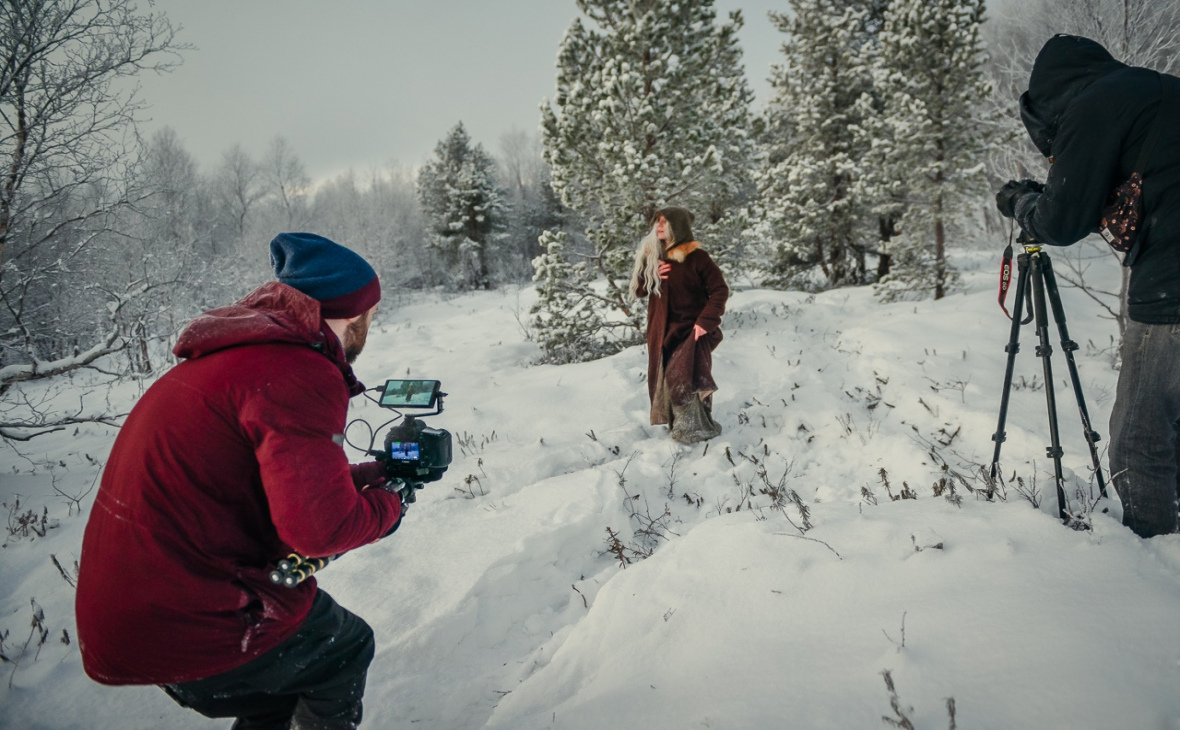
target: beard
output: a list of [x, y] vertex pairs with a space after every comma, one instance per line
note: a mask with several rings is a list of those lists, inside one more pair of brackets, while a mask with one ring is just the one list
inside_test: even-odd
[[347, 325], [343, 342], [345, 357], [348, 364], [353, 364], [361, 353], [366, 343], [368, 333], [372, 318], [372, 314], [368, 314]]

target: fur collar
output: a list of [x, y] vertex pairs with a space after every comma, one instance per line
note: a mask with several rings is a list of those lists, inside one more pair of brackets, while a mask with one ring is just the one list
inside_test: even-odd
[[678, 244], [669, 249], [664, 252], [665, 257], [673, 261], [680, 263], [684, 263], [686, 257], [694, 251], [702, 246], [698, 241], [690, 241], [684, 243]]

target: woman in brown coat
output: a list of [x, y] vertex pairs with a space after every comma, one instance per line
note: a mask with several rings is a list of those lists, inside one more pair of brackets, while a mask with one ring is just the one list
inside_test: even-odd
[[710, 439], [720, 434], [722, 428], [711, 417], [712, 393], [718, 389], [711, 375], [712, 352], [722, 340], [720, 325], [729, 291], [722, 272], [692, 235], [693, 214], [684, 208], [668, 207], [658, 211], [652, 229], [638, 246], [631, 281], [631, 292], [637, 298], [647, 296], [648, 389], [651, 402], [651, 424], [670, 424], [672, 438], [685, 444]]

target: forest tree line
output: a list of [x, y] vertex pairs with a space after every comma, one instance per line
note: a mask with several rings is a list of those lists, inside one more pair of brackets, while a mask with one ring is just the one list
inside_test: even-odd
[[[989, 19], [983, 0], [788, 0], [769, 19], [781, 33], [781, 57], [770, 69], [744, 69], [738, 31], [746, 21], [739, 12], [720, 19], [711, 0], [576, 0], [578, 15], [557, 50], [556, 94], [542, 104], [539, 133], [509, 131], [490, 151], [461, 124], [442, 131], [433, 155], [415, 168], [386, 164], [313, 184], [293, 146], [280, 137], [253, 154], [233, 142], [213, 165], [200, 166], [171, 128], [142, 137], [138, 124], [150, 101], [128, 92], [127, 78], [180, 65], [188, 50], [165, 15], [127, 0], [39, 0], [0, 8], [0, 397], [15, 384], [117, 359], [121, 373], [150, 373], [164, 362], [165, 345], [191, 315], [237, 298], [271, 275], [261, 248], [279, 230], [311, 230], [346, 244], [370, 259], [389, 289], [469, 290], [535, 281], [539, 296], [527, 323], [548, 362], [565, 362], [603, 356], [638, 341], [644, 307], [625, 292], [632, 254], [655, 209], [676, 204], [697, 212], [697, 233], [731, 278], [754, 285], [807, 290], [871, 284], [883, 299], [944, 296], [956, 283], [946, 252], [984, 234], [1006, 235], [1005, 224], [992, 212], [991, 193], [1020, 170], [1042, 177], [1047, 165], [1027, 140], [1015, 108], [1037, 50], [1056, 32], [1094, 37], [1124, 62], [1174, 72], [1180, 38], [1180, 6], [1157, 0], [1033, 0], [1005, 5]], [[766, 73], [772, 96], [756, 109], [747, 77]]]

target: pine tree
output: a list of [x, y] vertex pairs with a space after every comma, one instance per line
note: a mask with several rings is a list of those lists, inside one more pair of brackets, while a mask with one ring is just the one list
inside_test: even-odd
[[887, 11], [874, 75], [881, 98], [881, 114], [875, 121], [874, 167], [906, 198], [902, 234], [895, 248], [892, 272], [879, 284], [879, 292], [888, 299], [914, 292], [932, 292], [936, 300], [943, 297], [956, 278], [946, 260], [947, 234], [959, 230], [971, 205], [981, 200], [987, 190], [983, 161], [995, 126], [982, 104], [991, 92], [983, 73], [985, 57], [980, 36], [985, 0], [895, 0]]
[[419, 197], [428, 223], [428, 245], [436, 251], [452, 282], [460, 288], [486, 289], [490, 286], [489, 263], [492, 248], [500, 236], [504, 224], [505, 208], [501, 192], [496, 183], [494, 159], [479, 144], [473, 145], [461, 121], [435, 147], [435, 157], [421, 168], [418, 178]]
[[[578, 320], [598, 323], [597, 346], [578, 355], [603, 354], [635, 342], [644, 324], [642, 307], [631, 300], [626, 290], [633, 249], [656, 209], [673, 203], [695, 211], [701, 236], [730, 212], [747, 188], [754, 145], [749, 130], [749, 106], [752, 96], [744, 76], [736, 33], [743, 24], [739, 11], [731, 14], [727, 22], [717, 23], [712, 0], [577, 0], [582, 16], [570, 26], [559, 49], [557, 91], [553, 104], [542, 104], [542, 132], [546, 159], [552, 170], [552, 185], [564, 204], [584, 220], [590, 250], [579, 285], [587, 288], [575, 306], [592, 308], [595, 316]], [[593, 278], [605, 280], [597, 290], [589, 290]], [[548, 267], [548, 255], [536, 259]]]
[[603, 356], [613, 351], [612, 341], [603, 337], [605, 328], [593, 290], [595, 275], [588, 267], [586, 261], [571, 264], [569, 260], [567, 233], [546, 231], [538, 238], [544, 252], [533, 261], [538, 299], [531, 309], [530, 325], [541, 348], [546, 362], [557, 364], [583, 361]]
[[769, 284], [786, 287], [817, 288], [866, 283], [866, 241], [875, 239], [876, 215], [869, 189], [861, 185], [869, 141], [858, 131], [874, 93], [869, 50], [875, 44], [884, 11], [884, 0], [789, 0], [790, 13], [771, 13], [772, 21], [786, 37], [782, 47], [784, 63], [772, 67], [771, 85], [775, 93], [766, 111], [765, 159], [757, 177], [762, 219], [758, 227], [758, 235], [771, 249]]

